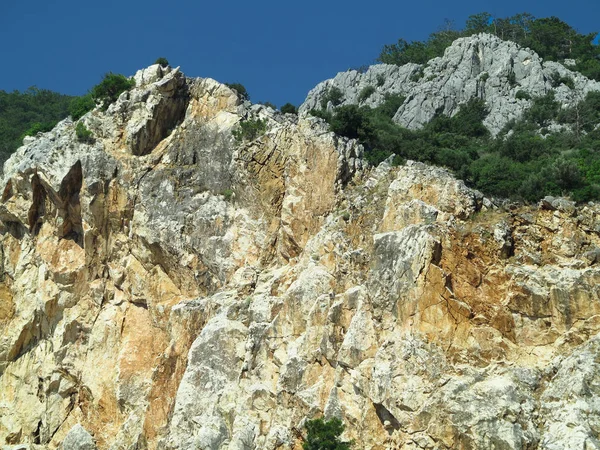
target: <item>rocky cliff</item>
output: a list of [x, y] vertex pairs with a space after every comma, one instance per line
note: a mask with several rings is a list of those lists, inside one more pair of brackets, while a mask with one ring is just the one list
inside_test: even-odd
[[[411, 162], [401, 167], [364, 167], [360, 145], [335, 135], [317, 118], [287, 115], [241, 101], [233, 90], [211, 79], [187, 79], [180, 71], [152, 66], [136, 74], [136, 87], [103, 112], [99, 108], [80, 119], [95, 136], [92, 142], [78, 142], [73, 121], [65, 120], [52, 131], [28, 140], [5, 165], [1, 203], [0, 362], [0, 441], [4, 448], [124, 449], [300, 449], [305, 420], [322, 415], [340, 417], [347, 426], [345, 435], [363, 449], [600, 449], [600, 207], [592, 203], [579, 207], [563, 199], [548, 198], [538, 206], [501, 209], [442, 170]], [[265, 119], [268, 131], [252, 141], [238, 142], [231, 135], [242, 120]]]
[[[382, 64], [370, 66], [364, 74], [354, 70], [340, 73], [334, 78], [318, 84], [310, 93], [299, 109], [304, 112], [321, 108], [329, 90], [335, 87], [342, 92], [341, 105], [358, 104], [373, 107], [380, 105], [385, 99], [386, 95], [399, 94], [405, 97], [405, 101], [395, 114], [394, 122], [411, 129], [420, 128], [438, 114], [454, 115], [463, 104], [474, 98], [483, 99], [490, 112], [483, 123], [495, 137], [509, 121], [520, 118], [531, 105], [531, 98], [541, 96], [553, 91], [557, 100], [564, 105], [572, 105], [582, 100], [589, 91], [600, 91], [600, 82], [588, 79], [556, 62], [544, 61], [533, 51], [492, 35], [483, 34], [457, 39], [445, 52], [444, 56], [430, 60], [426, 65], [408, 64], [400, 66]], [[570, 80], [573, 86], [568, 86], [558, 80]], [[364, 97], [366, 90], [373, 92]]]

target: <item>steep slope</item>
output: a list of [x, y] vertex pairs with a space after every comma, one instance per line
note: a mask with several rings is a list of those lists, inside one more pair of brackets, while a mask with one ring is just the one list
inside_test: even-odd
[[[0, 294], [0, 443], [38, 448], [145, 448], [194, 449], [301, 448], [303, 421], [321, 414], [342, 417], [359, 449], [398, 448], [599, 448], [600, 348], [600, 221], [595, 203], [578, 208], [566, 200], [548, 198], [539, 206], [503, 211], [445, 171], [410, 162], [401, 167], [364, 168], [359, 144], [330, 133], [323, 121], [307, 116], [282, 115], [241, 101], [233, 91], [211, 79], [188, 79], [178, 71], [152, 66], [136, 74], [136, 87], [103, 112], [97, 109], [81, 119], [93, 133], [95, 142], [78, 142], [73, 122], [65, 119], [53, 131], [27, 141], [6, 164], [0, 208], [2, 271]], [[231, 133], [242, 120], [265, 119], [268, 132], [252, 141], [236, 142]]]
[[[494, 137], [510, 120], [520, 118], [524, 111], [531, 106], [531, 101], [523, 96], [536, 97], [554, 91], [559, 102], [568, 105], [581, 101], [589, 91], [600, 91], [600, 82], [588, 79], [556, 62], [544, 62], [535, 52], [494, 36], [483, 33], [469, 37], [457, 39], [445, 52], [443, 57], [432, 59], [426, 65], [410, 64], [399, 66], [382, 64], [372, 66], [364, 73], [353, 71], [339, 73], [335, 78], [320, 83], [312, 90], [300, 108], [301, 113], [320, 108], [330, 89], [337, 88], [342, 92], [341, 105], [358, 104], [376, 107], [384, 101], [386, 94], [401, 94], [407, 98], [394, 117], [394, 122], [411, 129], [420, 128], [438, 114], [453, 115], [470, 99], [479, 98], [485, 100], [490, 112], [483, 123]], [[552, 81], [569, 78], [573, 83], [572, 87]], [[372, 94], [365, 98], [360, 94], [372, 90]]]

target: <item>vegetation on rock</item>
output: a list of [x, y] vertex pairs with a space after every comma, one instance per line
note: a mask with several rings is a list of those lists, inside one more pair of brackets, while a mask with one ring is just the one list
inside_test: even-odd
[[231, 132], [232, 133], [237, 142], [250, 141], [255, 139], [265, 133], [266, 129], [266, 120], [256, 119], [247, 119], [239, 122], [239, 126]]
[[93, 100], [101, 106], [102, 110], [106, 110], [110, 104], [114, 103], [122, 93], [130, 89], [135, 86], [135, 81], [133, 78], [129, 79], [123, 75], [110, 72], [106, 74], [101, 82], [92, 88], [90, 92]]
[[159, 57], [155, 62], [155, 64], [158, 64], [162, 66], [162, 67], [166, 67], [170, 65], [168, 60], [167, 59], [163, 57]]
[[82, 123], [84, 122], [78, 122], [75, 129], [78, 141], [88, 143], [93, 141], [92, 134], [92, 132]]
[[485, 12], [469, 16], [463, 29], [455, 29], [450, 22], [441, 30], [430, 34], [427, 40], [409, 42], [400, 38], [396, 44], [385, 45], [380, 54], [378, 60], [383, 63], [401, 65], [408, 63], [424, 64], [432, 58], [442, 56], [445, 50], [455, 39], [483, 32], [493, 34], [504, 40], [510, 40], [524, 47], [529, 47], [546, 60], [562, 62], [569, 60], [576, 61], [573, 68], [589, 78], [600, 80], [600, 45], [593, 43], [597, 33], [581, 34], [557, 17], [537, 18], [527, 12], [504, 18], [499, 18]]
[[297, 114], [298, 111], [296, 106], [288, 102], [281, 107], [281, 112], [285, 114]]
[[236, 91], [241, 98], [245, 100], [250, 100], [250, 96], [246, 89], [242, 84], [238, 83], [225, 83], [225, 85], [232, 89]]
[[340, 437], [345, 428], [341, 420], [336, 417], [326, 421], [322, 418], [310, 420], [306, 423], [307, 436], [303, 446], [303, 450], [350, 450], [352, 446], [352, 442], [345, 442], [341, 441]]
[[[420, 130], [408, 130], [393, 122], [392, 118], [404, 98], [390, 95], [383, 104], [375, 108], [346, 105], [337, 108], [332, 113], [320, 110], [311, 113], [328, 121], [331, 130], [341, 135], [359, 140], [365, 146], [365, 156], [374, 165], [394, 154], [396, 161], [410, 159], [448, 167], [469, 184], [489, 195], [534, 201], [548, 195], [571, 194], [575, 200], [584, 201], [600, 198], [600, 92], [591, 92], [570, 108], [561, 108], [552, 93], [533, 99], [531, 107], [521, 120], [510, 122], [499, 135], [492, 139], [483, 124], [487, 111], [483, 101], [475, 99], [464, 105], [458, 113], [451, 117], [440, 114]], [[552, 132], [548, 127], [554, 122], [558, 122]]]

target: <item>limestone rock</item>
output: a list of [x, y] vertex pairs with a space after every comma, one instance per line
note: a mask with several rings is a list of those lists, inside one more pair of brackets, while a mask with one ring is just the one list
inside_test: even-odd
[[[300, 448], [303, 423], [321, 415], [340, 417], [347, 426], [344, 437], [369, 450], [433, 448], [596, 448], [598, 432], [598, 334], [600, 330], [600, 218], [600, 207], [592, 202], [581, 207], [562, 199], [545, 199], [541, 206], [516, 206], [506, 211], [444, 170], [413, 162], [394, 168], [388, 160], [375, 169], [363, 163], [361, 145], [330, 133], [320, 119], [287, 115], [241, 101], [233, 90], [211, 79], [187, 79], [177, 70], [152, 66], [135, 74], [136, 86], [104, 111], [94, 110], [81, 119], [95, 135], [94, 143], [79, 143], [74, 136], [75, 124], [66, 119], [50, 132], [27, 141], [5, 164], [0, 216], [0, 440], [6, 448], [204, 448], [209, 449]], [[241, 120], [265, 119], [266, 132], [250, 141], [237, 142], [231, 134]], [[387, 67], [390, 76], [409, 77], [411, 68]]]
[[[394, 117], [394, 121], [410, 129], [419, 129], [440, 112], [451, 117], [469, 100], [474, 98], [483, 99], [490, 112], [483, 123], [494, 136], [511, 120], [519, 118], [531, 105], [531, 100], [517, 99], [517, 92], [522, 91], [532, 97], [544, 95], [552, 90], [561, 104], [571, 104], [580, 100], [590, 91], [600, 91], [600, 82], [590, 80], [558, 63], [544, 61], [533, 51], [488, 34], [481, 34], [457, 39], [447, 50], [442, 57], [434, 58], [424, 65], [408, 64], [400, 67], [382, 64], [370, 66], [364, 74], [354, 71], [342, 72], [332, 79], [322, 82], [310, 91], [305, 101], [299, 108], [300, 112], [321, 108], [323, 100], [331, 88], [336, 87], [343, 93], [341, 105], [357, 104], [375, 107], [383, 103], [386, 95], [399, 94], [406, 98]], [[555, 73], [573, 80], [575, 89], [571, 89], [563, 84], [554, 88], [550, 81]], [[361, 95], [368, 88], [375, 91], [365, 99]]]
[[91, 435], [79, 424], [77, 424], [69, 431], [62, 444], [62, 450], [95, 450], [96, 446], [94, 441]]

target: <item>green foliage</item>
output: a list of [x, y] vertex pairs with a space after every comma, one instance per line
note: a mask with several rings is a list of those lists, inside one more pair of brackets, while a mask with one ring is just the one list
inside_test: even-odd
[[[22, 144], [22, 140], [26, 133], [34, 134], [38, 131], [49, 131], [50, 126], [67, 117], [69, 103], [73, 97], [68, 96], [47, 90], [32, 87], [23, 92], [15, 91], [10, 94], [0, 89], [0, 165]], [[40, 124], [36, 130], [35, 123]]]
[[88, 143], [93, 141], [92, 135], [91, 131], [87, 129], [83, 123], [84, 122], [78, 122], [75, 129], [77, 139], [81, 142], [85, 142]]
[[265, 133], [266, 129], [266, 120], [256, 119], [241, 120], [238, 128], [232, 131], [234, 138], [239, 142], [247, 141], [251, 141], [257, 138]]
[[413, 74], [412, 73], [409, 79], [414, 82], [417, 82], [422, 79], [424, 75], [424, 71], [423, 67], [419, 67]]
[[22, 138], [26, 136], [34, 136], [41, 132], [47, 132], [52, 130], [56, 126], [57, 122], [47, 122], [45, 123], [35, 122], [23, 133]]
[[95, 103], [101, 105], [102, 110], [105, 112], [109, 105], [115, 102], [121, 94], [135, 86], [135, 79], [129, 79], [123, 75], [110, 72], [106, 74], [100, 83], [92, 88], [90, 92], [91, 96]]
[[538, 127], [546, 127], [550, 124], [552, 120], [558, 116], [560, 105], [555, 99], [554, 91], [551, 91], [544, 96], [535, 98], [531, 107], [524, 113], [525, 122], [537, 125]]
[[343, 99], [343, 93], [339, 88], [334, 86], [328, 89], [325, 94], [321, 100], [321, 105], [322, 109], [326, 108], [330, 101], [334, 107], [342, 103]]
[[96, 104], [93, 99], [91, 93], [85, 95], [80, 97], [76, 97], [72, 99], [69, 105], [69, 113], [74, 121], [78, 120], [84, 115], [95, 108]]
[[230, 189], [226, 189], [222, 191], [220, 193], [224, 198], [225, 201], [229, 201], [232, 199], [234, 192], [234, 191]]
[[[328, 121], [331, 130], [341, 135], [359, 140], [365, 148], [365, 159], [376, 165], [393, 154], [397, 162], [410, 159], [447, 167], [472, 186], [490, 195], [535, 201], [546, 195], [570, 194], [572, 198], [581, 201], [600, 198], [600, 92], [590, 92], [579, 103], [563, 111], [551, 92], [544, 96], [532, 99], [532, 105], [519, 121], [512, 122], [493, 140], [482, 123], [488, 113], [484, 102], [474, 99], [463, 105], [453, 118], [440, 114], [419, 130], [408, 130], [394, 123], [392, 118], [404, 101], [402, 96], [388, 96], [385, 102], [377, 108], [348, 105], [336, 108], [333, 112], [315, 111], [311, 113]], [[539, 128], [548, 126], [558, 118], [571, 130], [558, 133], [544, 132], [544, 136], [540, 135]]]
[[385, 82], [385, 78], [384, 74], [378, 74], [376, 77], [376, 82], [378, 87], [382, 87], [383, 86]]
[[378, 58], [380, 62], [399, 65], [410, 63], [424, 64], [429, 60], [435, 57], [442, 56], [445, 49], [457, 38], [484, 32], [494, 34], [502, 39], [514, 41], [524, 47], [529, 47], [546, 60], [561, 61], [568, 59], [574, 59], [576, 63], [575, 69], [590, 78], [600, 80], [600, 45], [594, 42], [597, 33], [580, 34], [568, 24], [555, 17], [537, 19], [529, 13], [523, 13], [504, 18], [496, 18], [486, 12], [468, 16], [465, 26], [462, 30], [455, 30], [447, 27], [443, 30], [432, 33], [427, 40], [409, 42], [400, 38], [397, 43], [384, 46]]
[[154, 64], [158, 64], [162, 66], [162, 67], [166, 67], [170, 65], [168, 60], [167, 59], [163, 57], [158, 57]]
[[531, 99], [531, 95], [527, 92], [523, 90], [520, 90], [516, 92], [515, 97], [516, 99], [521, 100], [521, 99], [525, 100], [529, 100]]
[[239, 96], [243, 99], [246, 100], [250, 100], [250, 96], [246, 89], [242, 84], [238, 83], [225, 83], [228, 87], [236, 91]]
[[483, 72], [480, 77], [480, 79], [484, 84], [489, 78], [489, 73], [487, 72]]
[[575, 89], [575, 86], [573, 78], [569, 76], [565, 75], [566, 76], [562, 76], [557, 72], [553, 72], [550, 77], [550, 81], [553, 87], [558, 87], [562, 84], [563, 84], [571, 89]]
[[265, 106], [272, 108], [273, 110], [277, 110], [277, 109], [276, 105], [270, 102], [267, 101], [265, 102], [260, 103], [263, 104]]
[[322, 418], [310, 420], [306, 424], [307, 436], [303, 446], [303, 450], [351, 450], [353, 442], [345, 442], [341, 441], [340, 437], [345, 428], [341, 420], [334, 418], [326, 421]]
[[315, 117], [321, 118], [322, 119], [329, 123], [331, 122], [333, 116], [334, 115], [326, 110], [310, 109], [309, 114]]
[[370, 85], [366, 86], [362, 89], [361, 90], [358, 96], [358, 102], [361, 103], [368, 99], [376, 90], [374, 86]]
[[297, 107], [294, 105], [288, 102], [281, 107], [281, 112], [285, 114], [297, 114]]

